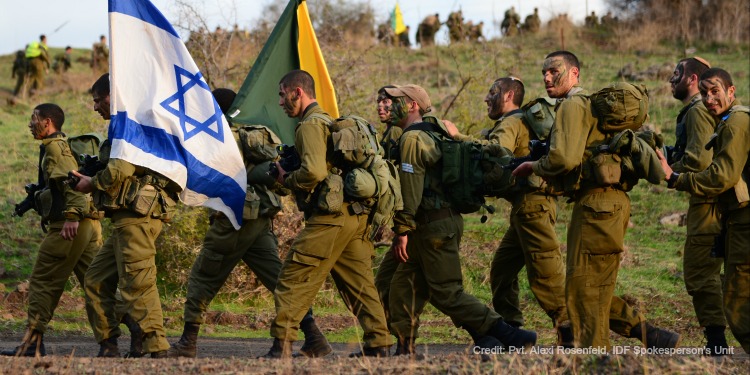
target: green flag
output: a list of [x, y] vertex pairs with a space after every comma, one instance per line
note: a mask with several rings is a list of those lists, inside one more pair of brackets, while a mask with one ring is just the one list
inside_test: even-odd
[[334, 90], [311, 24], [305, 0], [291, 0], [282, 14], [240, 89], [229, 111], [233, 123], [243, 125], [265, 125], [275, 132], [285, 144], [292, 144], [294, 140], [294, 129], [299, 119], [288, 117], [278, 104], [278, 96], [279, 82], [284, 75], [292, 70], [302, 69], [314, 76], [317, 101], [332, 117], [339, 117]]

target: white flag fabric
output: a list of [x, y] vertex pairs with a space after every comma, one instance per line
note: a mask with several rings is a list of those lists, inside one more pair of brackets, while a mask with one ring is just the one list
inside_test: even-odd
[[241, 223], [246, 189], [246, 172], [238, 146], [222, 113], [201, 73], [173, 27], [153, 4], [146, 0], [109, 0], [111, 107], [112, 118], [109, 128], [109, 137], [112, 141], [111, 157], [125, 160], [133, 164], [148, 168], [172, 180], [183, 188], [180, 198], [185, 204], [206, 206], [223, 212], [238, 230]]

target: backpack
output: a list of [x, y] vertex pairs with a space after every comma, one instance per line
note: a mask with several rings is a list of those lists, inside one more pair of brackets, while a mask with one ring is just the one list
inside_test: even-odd
[[[384, 151], [378, 139], [376, 129], [364, 118], [354, 115], [345, 115], [334, 120], [328, 124], [331, 135], [329, 147], [333, 150], [333, 163], [336, 168], [340, 169], [343, 175], [343, 188], [346, 201], [354, 202], [354, 206], [363, 206], [370, 211], [370, 240], [376, 239], [390, 224], [397, 211], [403, 209], [403, 205], [398, 172], [394, 164], [389, 160], [383, 157]], [[311, 116], [320, 116], [315, 113]]]
[[633, 84], [625, 82], [617, 82], [590, 95], [591, 107], [593, 115], [598, 119], [598, 127], [600, 131], [606, 134], [613, 133], [617, 133], [627, 129], [635, 131], [639, 129], [647, 118], [649, 105], [648, 91], [642, 84]]
[[79, 167], [83, 167], [87, 159], [91, 160], [90, 157], [99, 156], [100, 145], [103, 143], [103, 137], [97, 133], [87, 133], [81, 135], [68, 137], [67, 140], [72, 153], [76, 159]]
[[523, 121], [536, 136], [539, 140], [544, 141], [548, 138], [555, 119], [555, 109], [557, 102], [556, 100], [548, 97], [539, 97], [530, 101], [521, 107]]
[[280, 188], [273, 177], [269, 175], [270, 164], [279, 158], [278, 150], [282, 143], [278, 136], [265, 126], [259, 125], [242, 125], [237, 130], [243, 159], [247, 172], [247, 184], [245, 202], [243, 210], [243, 220], [252, 220], [261, 217], [272, 217], [282, 210], [283, 205], [277, 194], [288, 195], [287, 191]]
[[405, 131], [423, 130], [433, 138], [440, 149], [442, 155], [439, 167], [441, 171], [440, 176], [447, 200], [451, 203], [451, 207], [462, 214], [477, 212], [483, 207], [487, 208], [490, 213], [494, 212], [494, 208], [486, 205], [485, 197], [484, 166], [490, 154], [490, 148], [475, 141], [460, 141], [454, 140], [450, 137], [439, 119], [429, 116], [425, 116], [422, 123], [416, 124], [409, 127]]

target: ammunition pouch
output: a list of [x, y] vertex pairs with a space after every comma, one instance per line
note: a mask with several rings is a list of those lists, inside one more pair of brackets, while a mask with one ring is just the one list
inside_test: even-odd
[[[120, 186], [110, 191], [101, 191], [95, 190], [93, 195], [95, 206], [106, 212], [124, 209], [129, 210], [143, 217], [148, 216], [159, 219], [166, 222], [170, 221], [176, 204], [176, 196], [167, 192], [166, 188], [171, 187], [171, 181], [163, 177], [148, 175], [138, 177], [134, 176], [128, 177]], [[111, 193], [116, 191], [116, 196]]]
[[593, 179], [598, 186], [610, 186], [619, 184], [622, 176], [622, 160], [619, 155], [610, 153], [603, 152], [596, 155], [589, 159], [589, 163]]
[[38, 213], [40, 214], [42, 223], [46, 223], [52, 221], [64, 220], [63, 211], [64, 207], [62, 194], [50, 188], [46, 188], [38, 191], [34, 194], [34, 206]]
[[328, 175], [316, 188], [316, 192], [317, 196], [315, 208], [321, 213], [326, 214], [341, 214], [344, 201], [344, 185], [343, 178], [337, 173], [337, 169], [333, 168]]
[[282, 203], [278, 195], [266, 188], [252, 185], [248, 185], [247, 188], [245, 201], [243, 209], [243, 220], [253, 220], [262, 217], [273, 217], [282, 210]]

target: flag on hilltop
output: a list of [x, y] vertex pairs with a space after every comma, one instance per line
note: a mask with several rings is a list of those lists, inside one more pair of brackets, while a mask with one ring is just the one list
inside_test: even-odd
[[112, 117], [109, 128], [109, 137], [112, 141], [111, 157], [125, 160], [136, 165], [146, 167], [165, 176], [183, 188], [180, 198], [185, 204], [206, 206], [223, 212], [236, 228], [241, 224], [246, 185], [246, 172], [237, 144], [223, 115], [200, 71], [173, 27], [149, 0], [109, 0], [111, 67], [111, 91], [110, 96]]
[[392, 29], [396, 35], [400, 34], [406, 31], [406, 26], [403, 20], [403, 16], [400, 7], [397, 2], [391, 14], [390, 20]]
[[317, 101], [323, 109], [335, 118], [339, 116], [334, 88], [329, 75], [310, 20], [307, 6], [305, 0], [291, 0], [285, 9], [246, 78], [229, 112], [234, 123], [249, 125], [261, 124], [270, 127], [286, 144], [292, 144], [294, 140], [294, 129], [298, 120], [288, 117], [279, 106], [278, 99], [279, 80], [287, 73], [296, 69], [303, 69], [314, 77]]

